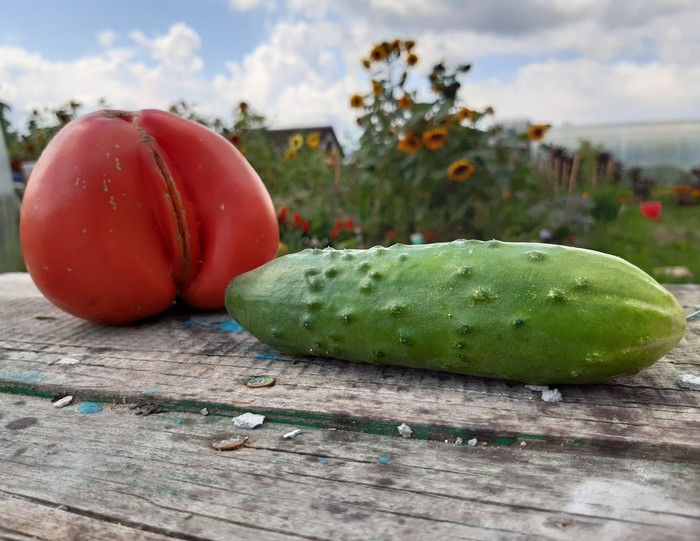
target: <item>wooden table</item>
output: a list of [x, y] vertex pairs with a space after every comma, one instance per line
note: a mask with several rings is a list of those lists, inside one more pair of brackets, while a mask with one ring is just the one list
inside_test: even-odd
[[[683, 343], [650, 369], [603, 385], [559, 386], [562, 402], [545, 402], [541, 393], [516, 383], [416, 370], [358, 365], [334, 360], [287, 357], [258, 342], [223, 313], [170, 312], [140, 325], [114, 328], [93, 325], [58, 311], [38, 293], [26, 274], [0, 274], [0, 539], [268, 540], [511, 539], [699, 539], [700, 527], [700, 391], [683, 387], [683, 374], [700, 375], [700, 321], [691, 321]], [[700, 285], [669, 287], [690, 314], [700, 302]], [[265, 415], [263, 425], [252, 429], [236, 427], [233, 418], [248, 412]], [[211, 444], [238, 435], [249, 439], [236, 450], [215, 450]], [[275, 386], [250, 389], [245, 382], [256, 376], [274, 376]], [[51, 401], [69, 394], [75, 397], [70, 405], [57, 409]], [[405, 423], [413, 431], [410, 439], [401, 436], [397, 427]], [[283, 436], [299, 428], [295, 437]]]

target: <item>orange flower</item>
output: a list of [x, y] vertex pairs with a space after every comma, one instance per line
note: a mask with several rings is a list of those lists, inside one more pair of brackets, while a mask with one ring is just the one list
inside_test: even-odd
[[410, 66], [414, 66], [418, 63], [419, 59], [417, 55], [410, 53], [407, 59], [407, 64]]
[[413, 153], [417, 152], [421, 149], [422, 145], [420, 138], [412, 132], [409, 132], [400, 139], [398, 143], [398, 149], [402, 152], [409, 153]]
[[284, 154], [284, 158], [287, 160], [292, 160], [297, 158], [298, 154], [297, 150], [292, 149], [288, 149]]
[[475, 165], [471, 162], [464, 159], [460, 159], [451, 164], [448, 169], [448, 177], [451, 181], [458, 182], [462, 182], [468, 180], [473, 174], [475, 170]]
[[406, 50], [406, 51], [410, 52], [415, 46], [415, 44], [416, 44], [414, 40], [408, 40], [404, 41], [404, 46]]
[[385, 60], [387, 57], [389, 52], [389, 48], [387, 43], [382, 43], [374, 46], [370, 54], [371, 61], [379, 62]]
[[460, 121], [464, 121], [471, 120], [474, 116], [474, 112], [470, 109], [466, 107], [462, 107], [458, 110], [457, 114], [457, 118], [458, 117]]
[[320, 145], [320, 131], [314, 131], [307, 134], [306, 139], [306, 143], [310, 149], [317, 149]]
[[533, 124], [528, 128], [527, 133], [527, 137], [532, 141], [541, 141], [551, 126], [548, 124]]
[[358, 94], [354, 94], [351, 98], [350, 100], [350, 104], [352, 108], [360, 108], [364, 107], [364, 97]]
[[367, 59], [363, 59], [362, 62], [363, 67], [366, 69], [370, 69], [371, 63], [370, 65], [370, 60]]
[[413, 107], [413, 103], [410, 97], [406, 94], [404, 94], [398, 101], [398, 105], [401, 109], [405, 110], [409, 110]]
[[443, 147], [446, 141], [448, 132], [447, 128], [443, 127], [438, 127], [428, 130], [423, 133], [422, 139], [425, 146], [431, 150], [437, 150]]
[[374, 96], [378, 96], [382, 94], [384, 91], [384, 87], [380, 82], [373, 80], [372, 81], [373, 92]]

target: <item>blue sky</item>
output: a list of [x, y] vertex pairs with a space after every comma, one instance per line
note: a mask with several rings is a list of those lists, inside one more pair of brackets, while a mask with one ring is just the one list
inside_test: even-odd
[[[84, 105], [84, 112], [97, 108], [100, 97], [116, 108], [166, 107], [181, 98], [194, 104], [200, 113], [228, 117], [239, 101], [246, 101], [277, 127], [332, 124], [342, 137], [353, 137], [354, 113], [347, 104], [350, 94], [368, 89], [369, 79], [360, 62], [375, 42], [397, 38], [415, 38], [420, 62], [415, 73], [426, 76], [434, 62], [472, 63], [474, 69], [463, 79], [462, 104], [474, 107], [494, 106], [498, 120], [524, 119], [557, 125], [700, 119], [700, 54], [700, 4], [695, 0], [128, 0], [15, 0], [5, 3], [0, 24], [0, 100], [12, 106], [13, 117], [20, 124], [31, 109], [57, 107], [75, 98]], [[426, 88], [416, 79], [414, 88]]]

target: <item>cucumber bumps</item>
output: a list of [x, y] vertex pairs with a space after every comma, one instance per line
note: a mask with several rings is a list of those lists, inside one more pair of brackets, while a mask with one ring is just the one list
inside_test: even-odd
[[595, 383], [648, 367], [680, 342], [686, 327], [684, 311], [674, 297], [640, 269], [619, 258], [588, 250], [545, 244], [460, 240], [453, 242], [414, 246], [375, 247], [367, 250], [312, 249], [281, 257], [234, 279], [226, 290], [226, 306], [232, 317], [260, 340], [291, 355], [329, 356], [353, 361], [426, 368], [486, 377], [503, 378], [532, 384]]

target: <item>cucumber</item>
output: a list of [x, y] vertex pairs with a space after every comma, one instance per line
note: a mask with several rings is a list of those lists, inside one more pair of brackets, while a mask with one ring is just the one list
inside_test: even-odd
[[375, 364], [407, 366], [519, 381], [530, 384], [593, 383], [636, 372], [652, 364], [679, 343], [686, 329], [685, 312], [673, 296], [642, 270], [618, 257], [588, 250], [548, 244], [466, 240], [412, 246], [398, 245], [360, 250], [311, 249], [279, 258], [232, 280], [226, 291], [226, 306], [231, 316], [258, 339], [289, 355], [324, 356]]

